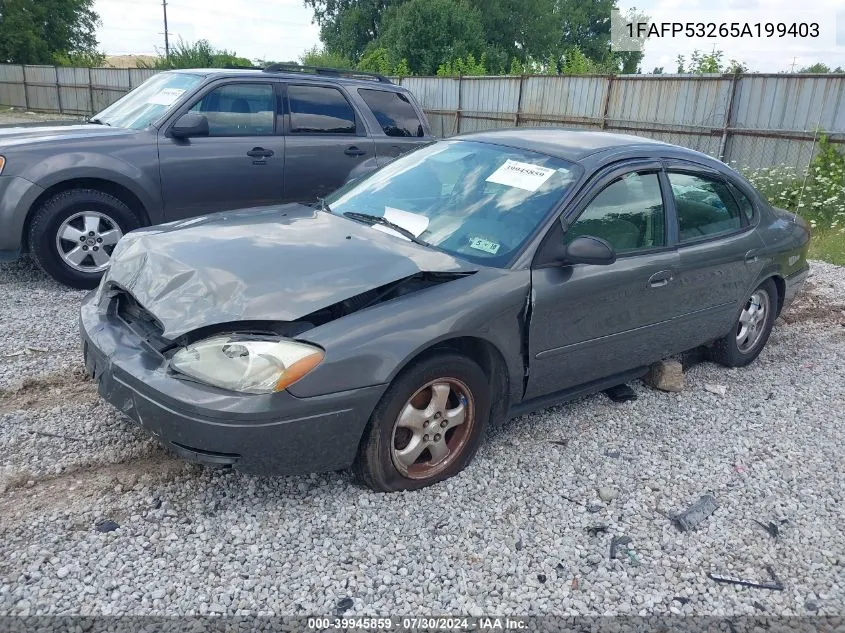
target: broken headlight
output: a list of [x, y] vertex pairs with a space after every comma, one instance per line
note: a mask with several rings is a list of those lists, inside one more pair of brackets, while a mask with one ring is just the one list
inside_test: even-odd
[[207, 384], [234, 391], [257, 394], [281, 391], [296, 382], [319, 364], [324, 356], [323, 350], [314, 346], [286, 339], [272, 340], [246, 335], [231, 334], [215, 336], [187, 346], [176, 353], [170, 361], [170, 367], [175, 371]]

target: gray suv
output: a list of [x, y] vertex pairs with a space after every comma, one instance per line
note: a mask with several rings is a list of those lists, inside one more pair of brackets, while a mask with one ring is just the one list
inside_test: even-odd
[[54, 279], [77, 288], [94, 288], [109, 263], [111, 252], [122, 235], [135, 228], [223, 210], [288, 202], [310, 203], [340, 187], [346, 180], [371, 172], [401, 154], [433, 140], [428, 123], [416, 100], [407, 90], [378, 75], [275, 64], [265, 69], [213, 70], [179, 70], [160, 73], [82, 125], [0, 129], [0, 260], [11, 260], [28, 251]]

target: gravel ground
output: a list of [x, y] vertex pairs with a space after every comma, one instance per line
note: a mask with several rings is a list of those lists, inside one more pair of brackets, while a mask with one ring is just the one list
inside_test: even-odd
[[40, 122], [63, 121], [68, 121], [81, 120], [85, 117], [78, 116], [54, 114], [50, 113], [40, 113], [28, 111], [18, 108], [8, 108], [0, 105], [0, 126], [26, 124], [36, 124]]
[[[173, 614], [222, 613], [328, 614], [350, 597], [350, 614], [496, 613], [501, 614], [845, 614], [845, 462], [842, 458], [845, 441], [845, 269], [815, 262], [805, 294], [777, 325], [767, 349], [752, 367], [731, 371], [705, 362], [687, 370], [685, 392], [668, 395], [635, 382], [638, 400], [618, 405], [600, 394], [513, 420], [492, 430], [472, 465], [460, 477], [419, 492], [384, 495], [358, 488], [345, 473], [283, 478], [262, 478], [188, 465], [171, 457], [98, 397], [82, 376], [76, 331], [77, 307], [82, 293], [57, 286], [26, 261], [0, 266], [0, 448], [4, 456], [0, 480], [0, 614]], [[668, 517], [712, 491], [720, 507], [693, 532], [680, 533]], [[707, 577], [712, 572], [767, 582], [769, 565], [784, 583], [783, 592], [720, 584]], [[630, 536], [629, 552], [608, 558], [613, 536]], [[777, 523], [779, 536], [771, 537], [756, 521]], [[101, 533], [95, 527], [108, 519], [120, 527]], [[709, 392], [705, 385], [725, 385], [724, 396]]]

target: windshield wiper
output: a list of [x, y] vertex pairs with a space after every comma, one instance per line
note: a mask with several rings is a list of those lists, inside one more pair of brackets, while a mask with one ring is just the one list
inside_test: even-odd
[[318, 210], [326, 212], [331, 213], [331, 209], [324, 197], [318, 197], [315, 206]]
[[111, 124], [108, 123], [98, 118], [89, 118], [87, 122], [91, 124], [103, 125], [111, 127]]
[[348, 218], [370, 224], [380, 224], [397, 232], [411, 241], [417, 244], [428, 247], [430, 244], [419, 238], [413, 233], [407, 229], [381, 216], [363, 213], [353, 212], [346, 212], [342, 214]]

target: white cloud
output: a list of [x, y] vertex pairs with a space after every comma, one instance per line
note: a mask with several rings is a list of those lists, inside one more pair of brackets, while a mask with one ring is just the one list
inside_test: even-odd
[[[303, 6], [302, 0], [276, 0], [266, 3], [253, 0], [168, 0], [167, 13], [171, 44], [180, 37], [187, 41], [207, 39], [217, 48], [224, 48], [251, 59], [296, 60], [306, 50], [319, 43], [319, 28], [311, 22], [312, 12]], [[159, 0], [96, 0], [95, 7], [103, 22], [98, 32], [99, 48], [109, 54], [153, 54], [164, 49], [163, 8]]]

